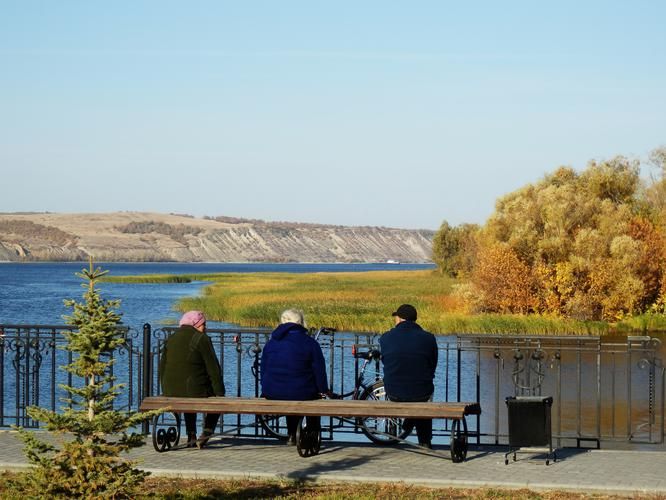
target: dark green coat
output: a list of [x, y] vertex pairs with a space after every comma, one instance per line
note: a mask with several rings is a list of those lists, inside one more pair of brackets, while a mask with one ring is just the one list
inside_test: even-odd
[[184, 326], [175, 331], [167, 340], [163, 351], [159, 368], [159, 374], [164, 396], [195, 397], [225, 396], [225, 389], [221, 374], [220, 366], [210, 339], [205, 333], [201, 333], [191, 326]]

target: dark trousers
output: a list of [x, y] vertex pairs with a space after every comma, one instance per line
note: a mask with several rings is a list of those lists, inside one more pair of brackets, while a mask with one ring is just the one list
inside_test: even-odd
[[[197, 413], [184, 413], [184, 416], [186, 431], [188, 435], [196, 434]], [[219, 414], [215, 413], [204, 414], [204, 426], [203, 430], [212, 433], [216, 426], [219, 419]]]
[[[304, 417], [296, 416], [286, 416], [287, 425], [287, 429], [289, 436], [295, 436], [299, 420]], [[321, 417], [317, 416], [306, 416], [306, 426], [311, 430], [320, 430], [321, 426]]]
[[[286, 416], [287, 430], [289, 436], [295, 437], [295, 435], [299, 420], [305, 417], [297, 416]], [[317, 416], [306, 416], [306, 426], [312, 430], [319, 430], [321, 427], [321, 417]], [[280, 399], [278, 398], [272, 398], [269, 396], [264, 394], [263, 396], [267, 399]], [[317, 397], [312, 399], [318, 399]]]
[[[405, 418], [402, 425], [403, 430], [411, 432], [412, 429], [416, 429], [418, 440], [420, 444], [430, 444], [432, 439], [432, 419], [419, 419]], [[410, 399], [409, 400], [394, 398], [387, 394], [389, 400], [397, 402], [426, 402], [431, 400], [432, 396], [420, 398]]]

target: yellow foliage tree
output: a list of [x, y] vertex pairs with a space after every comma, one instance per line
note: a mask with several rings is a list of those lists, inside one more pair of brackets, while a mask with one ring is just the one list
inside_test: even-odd
[[532, 279], [529, 267], [519, 259], [515, 251], [505, 244], [498, 244], [482, 249], [478, 256], [477, 265], [472, 274], [472, 282], [479, 293], [484, 310], [488, 312], [511, 313], [527, 313], [533, 310], [536, 302], [532, 284]]
[[585, 170], [579, 174], [569, 167], [561, 167], [538, 183], [528, 185], [499, 199], [494, 213], [478, 234], [477, 265], [472, 274], [473, 285], [479, 290], [481, 308], [489, 311], [550, 313], [585, 319], [600, 319], [613, 320], [628, 314], [646, 310], [660, 298], [666, 299], [666, 288], [663, 277], [666, 273], [666, 262], [663, 229], [651, 220], [661, 220], [642, 194], [655, 191], [641, 190], [638, 163], [620, 156], [604, 162], [590, 162]]

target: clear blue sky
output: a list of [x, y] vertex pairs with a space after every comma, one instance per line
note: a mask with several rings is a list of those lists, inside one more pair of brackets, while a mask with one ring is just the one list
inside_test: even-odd
[[581, 170], [590, 159], [602, 160], [619, 154], [645, 159], [650, 150], [666, 143], [666, 2], [659, 1], [343, 1], [63, 1], [0, 0], [0, 211], [98, 212], [140, 210], [339, 224], [435, 229], [442, 223], [484, 222], [494, 209], [495, 199], [565, 164]]

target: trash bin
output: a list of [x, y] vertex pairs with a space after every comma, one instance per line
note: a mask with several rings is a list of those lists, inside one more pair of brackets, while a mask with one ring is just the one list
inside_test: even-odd
[[509, 450], [505, 455], [505, 464], [508, 465], [508, 456], [512, 453], [515, 462], [517, 452], [538, 453], [546, 453], [546, 465], [548, 465], [551, 458], [556, 462], [556, 455], [552, 447], [551, 414], [551, 409], [553, 401], [552, 397], [517, 396], [506, 398], [508, 413], [509, 441]]

